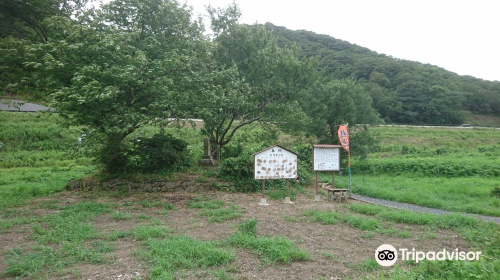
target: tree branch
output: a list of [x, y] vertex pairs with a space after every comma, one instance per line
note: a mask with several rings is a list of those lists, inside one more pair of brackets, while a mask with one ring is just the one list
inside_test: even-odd
[[225, 136], [231, 127], [233, 122], [234, 122], [235, 118], [235, 117], [234, 113], [231, 118], [231, 120], [229, 124], [221, 136], [221, 143], [216, 143], [220, 145], [224, 139]]
[[251, 124], [252, 123], [258, 120], [260, 120], [260, 117], [256, 117], [256, 118], [251, 119], [246, 122], [240, 122], [231, 132], [231, 133], [227, 139], [221, 143], [221, 147], [230, 142], [230, 141], [234, 135], [237, 130], [245, 125]]

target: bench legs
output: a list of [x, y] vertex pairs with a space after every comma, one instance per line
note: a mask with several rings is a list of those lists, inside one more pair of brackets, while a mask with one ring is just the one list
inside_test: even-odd
[[347, 192], [343, 192], [345, 191], [341, 192], [338, 192], [336, 195], [336, 202], [339, 203], [346, 202], [347, 204]]

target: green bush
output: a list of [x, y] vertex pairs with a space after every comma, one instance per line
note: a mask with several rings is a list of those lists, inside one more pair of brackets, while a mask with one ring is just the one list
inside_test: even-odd
[[223, 158], [227, 158], [238, 157], [244, 151], [243, 147], [240, 142], [235, 142], [237, 143], [230, 143], [222, 147], [222, 153], [221, 157]]
[[253, 178], [254, 173], [254, 159], [253, 154], [260, 151], [264, 149], [264, 147], [260, 146], [247, 147], [242, 153], [234, 157], [227, 158], [222, 161], [220, 172], [221, 176], [225, 176], [239, 178]]
[[174, 169], [186, 166], [190, 164], [187, 148], [187, 143], [183, 140], [176, 138], [169, 134], [158, 133], [150, 138], [138, 138], [128, 153], [128, 161], [129, 169], [147, 173], [162, 170]]
[[497, 197], [500, 198], [500, 186], [497, 186], [491, 189], [491, 196]]

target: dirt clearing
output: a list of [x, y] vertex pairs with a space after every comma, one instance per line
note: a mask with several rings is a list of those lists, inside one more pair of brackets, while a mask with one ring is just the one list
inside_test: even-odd
[[[136, 233], [138, 227], [154, 226], [168, 229], [172, 235], [183, 235], [204, 241], [217, 241], [221, 244], [237, 231], [240, 223], [249, 219], [257, 219], [257, 236], [280, 237], [290, 240], [303, 252], [309, 255], [307, 261], [293, 261], [289, 263], [275, 263], [267, 261], [251, 250], [235, 246], [229, 248], [235, 258], [228, 264], [216, 267], [202, 267], [194, 269], [182, 269], [175, 272], [177, 279], [354, 279], [391, 268], [384, 268], [373, 262], [375, 250], [382, 244], [390, 244], [397, 248], [414, 248], [420, 251], [456, 250], [467, 251], [470, 246], [455, 232], [434, 227], [402, 224], [377, 219], [377, 228], [367, 230], [350, 223], [345, 217], [359, 217], [363, 220], [374, 220], [373, 216], [363, 215], [352, 211], [350, 204], [364, 204], [354, 200], [342, 204], [326, 201], [314, 202], [312, 192], [298, 195], [292, 206], [276, 200], [268, 200], [269, 206], [259, 206], [260, 195], [218, 192], [190, 194], [142, 193], [114, 194], [106, 193], [63, 192], [44, 199], [39, 199], [22, 208], [15, 209], [21, 215], [2, 219], [4, 223], [36, 213], [37, 220], [4, 228], [0, 233], [0, 271], [7, 271], [13, 262], [12, 251], [36, 252], [40, 246], [50, 246], [56, 252], [61, 251], [62, 244], [36, 244], [34, 234], [37, 229], [33, 224], [38, 223], [51, 230], [43, 220], [65, 212], [65, 207], [87, 201], [108, 205], [111, 211], [93, 217], [90, 223], [97, 234], [81, 244], [82, 248], [93, 248], [102, 255], [102, 259], [82, 258], [59, 267], [40, 267], [35, 273], [43, 278], [60, 279], [149, 279], [153, 264], [144, 257], [148, 252], [144, 240], [139, 240]], [[233, 218], [218, 222], [212, 222], [200, 213], [208, 211], [210, 206], [193, 207], [192, 201], [205, 202], [222, 201], [225, 208], [238, 214]], [[337, 213], [340, 218], [332, 224], [324, 224], [313, 220], [308, 213]], [[398, 260], [398, 264], [403, 267], [408, 264]], [[16, 277], [7, 275], [7, 279]]]

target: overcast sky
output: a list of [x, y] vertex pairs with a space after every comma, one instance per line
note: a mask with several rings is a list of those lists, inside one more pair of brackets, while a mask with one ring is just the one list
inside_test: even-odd
[[[283, 26], [293, 30], [306, 30], [335, 37], [380, 53], [407, 60], [417, 61], [438, 66], [461, 75], [469, 75], [483, 79], [500, 81], [500, 1], [496, 0], [455, 1], [441, 0], [342, 0], [235, 0], [242, 12], [241, 22], [249, 24], [270, 22], [278, 26]], [[210, 4], [215, 7], [226, 7], [233, 0], [177, 0], [192, 6], [195, 14], [205, 13], [204, 6]]]

